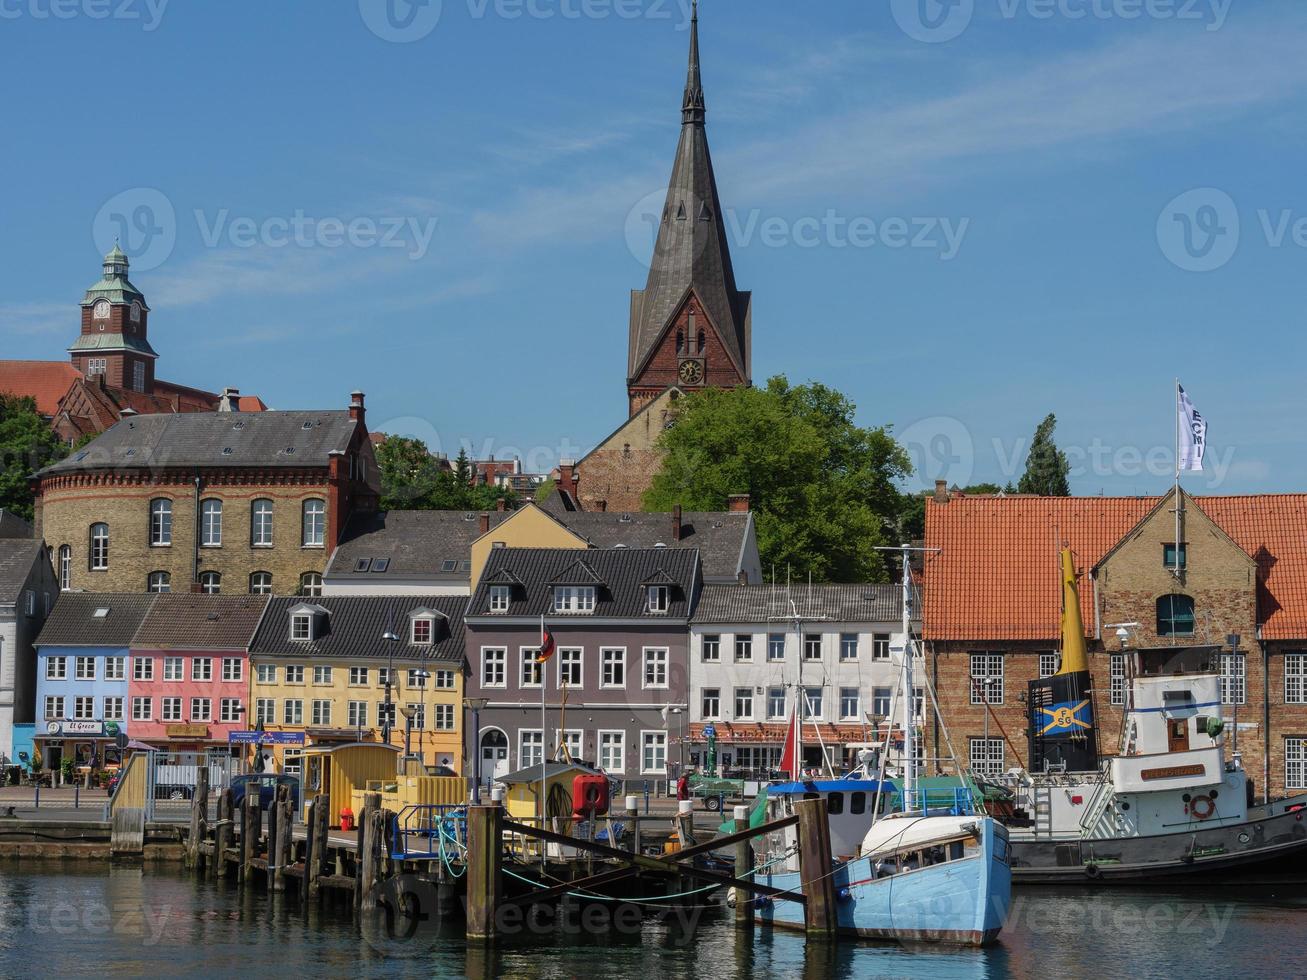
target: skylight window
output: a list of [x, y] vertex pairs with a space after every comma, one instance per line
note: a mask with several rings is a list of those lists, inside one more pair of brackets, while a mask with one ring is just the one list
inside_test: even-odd
[[109, 607], [98, 607], [94, 613], [94, 617], [100, 619], [106, 618], [109, 614], [110, 610]]
[[369, 572], [372, 562], [370, 558], [361, 558], [356, 560], [354, 571], [357, 573]]
[[389, 558], [377, 558], [372, 561], [371, 571], [375, 573], [383, 573], [387, 571], [389, 563]]

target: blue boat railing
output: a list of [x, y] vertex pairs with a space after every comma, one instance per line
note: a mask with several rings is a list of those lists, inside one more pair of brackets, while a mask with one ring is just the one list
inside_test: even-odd
[[952, 787], [950, 788], [915, 788], [907, 793], [905, 810], [912, 812], [920, 812], [924, 815], [974, 815], [978, 812], [972, 792], [969, 787]]
[[413, 804], [406, 807], [392, 817], [391, 858], [397, 860], [427, 860], [461, 861], [467, 845], [466, 807], [462, 805], [436, 804]]

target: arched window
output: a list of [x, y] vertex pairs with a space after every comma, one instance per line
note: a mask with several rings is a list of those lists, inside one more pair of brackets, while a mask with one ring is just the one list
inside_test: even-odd
[[302, 546], [307, 547], [323, 547], [325, 542], [325, 501], [318, 499], [310, 499], [303, 502], [302, 539]]
[[321, 574], [314, 572], [306, 572], [301, 575], [299, 595], [307, 597], [314, 597], [321, 596], [323, 587]]
[[1194, 633], [1195, 619], [1193, 598], [1185, 595], [1177, 594], [1169, 594], [1160, 597], [1157, 601], [1157, 635], [1162, 636], [1173, 636], [1190, 635]]
[[170, 573], [163, 571], [156, 571], [150, 573], [147, 579], [147, 591], [151, 593], [169, 593], [171, 590], [171, 578]]
[[101, 570], [107, 570], [109, 566], [109, 525], [105, 523], [96, 523], [91, 525], [90, 534], [89, 568], [94, 571]]
[[199, 580], [202, 594], [215, 595], [220, 593], [221, 585], [221, 574], [217, 572], [206, 572], [201, 574]]
[[259, 499], [252, 502], [251, 509], [251, 544], [255, 547], [271, 547], [273, 543], [273, 500]]
[[676, 337], [676, 351], [678, 355], [682, 354], [684, 351], [685, 337], [683, 330], [678, 330]]
[[222, 543], [222, 515], [223, 505], [221, 500], [213, 499], [208, 499], [201, 502], [201, 545], [205, 547], [220, 547]]
[[253, 595], [270, 595], [272, 592], [272, 576], [270, 572], [259, 571], [251, 574], [250, 579], [249, 592]]
[[696, 352], [700, 354], [704, 352], [705, 347], [706, 333], [701, 329], [698, 333]]
[[172, 542], [172, 500], [165, 498], [158, 498], [150, 501], [150, 546], [155, 547], [171, 546]]
[[71, 589], [71, 561], [72, 553], [70, 545], [63, 545], [59, 548], [58, 555], [58, 562], [59, 582], [61, 590], [66, 591]]

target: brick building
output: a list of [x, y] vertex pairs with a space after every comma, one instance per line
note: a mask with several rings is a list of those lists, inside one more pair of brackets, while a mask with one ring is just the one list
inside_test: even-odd
[[[1206, 644], [1221, 647], [1223, 715], [1260, 795], [1276, 796], [1307, 787], [1307, 544], [1300, 533], [1307, 513], [1306, 495], [1181, 497], [1181, 531], [1176, 541], [1176, 496], [1130, 498], [966, 497], [941, 490], [927, 503], [926, 544], [941, 551], [927, 560], [924, 577], [924, 633], [928, 646], [928, 666], [953, 743], [965, 763], [990, 773], [1028, 764], [1023, 701], [1027, 681], [1056, 671], [1060, 615], [1058, 552], [1064, 541], [1071, 546], [1080, 575], [1081, 612], [1088, 636], [1100, 752], [1110, 756], [1118, 750], [1127, 681], [1117, 626], [1124, 623], [1130, 648], [1145, 649]], [[947, 749], [934, 729], [932, 757]], [[1240, 637], [1237, 651], [1227, 641], [1233, 633]]]
[[682, 105], [681, 131], [645, 288], [631, 291], [627, 383], [629, 420], [576, 466], [576, 498], [584, 509], [598, 509], [601, 500], [612, 510], [640, 510], [643, 494], [662, 463], [654, 443], [667, 422], [669, 405], [681, 393], [709, 387], [732, 387], [751, 384], [751, 293], [737, 289], [731, 259], [724, 213], [720, 201], [706, 133], [706, 107], [700, 67], [697, 11], [692, 21], [688, 72]]
[[125, 415], [216, 411], [223, 407], [249, 412], [267, 409], [257, 396], [243, 396], [234, 388], [219, 394], [158, 379], [154, 371], [158, 356], [148, 339], [150, 310], [141, 291], [129, 280], [129, 258], [116, 246], [104, 257], [102, 276], [86, 292], [80, 305], [80, 332], [68, 349], [69, 361], [0, 361], [0, 391], [34, 398], [39, 413], [48, 418], [57, 434], [68, 443], [104, 431]]
[[37, 532], [50, 543], [61, 588], [91, 591], [288, 594], [319, 592], [326, 563], [351, 513], [375, 509], [379, 494], [379, 476], [365, 422], [364, 396], [355, 392], [349, 410], [128, 416], [71, 457], [35, 474]]

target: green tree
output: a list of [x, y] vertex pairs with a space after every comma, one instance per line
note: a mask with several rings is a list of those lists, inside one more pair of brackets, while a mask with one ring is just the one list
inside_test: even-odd
[[50, 428], [49, 423], [38, 413], [35, 401], [30, 397], [0, 393], [0, 509], [8, 510], [30, 521], [34, 511], [34, 499], [28, 480], [32, 473], [64, 457], [70, 450], [60, 442]]
[[543, 504], [547, 502], [554, 492], [557, 487], [557, 481], [551, 478], [548, 478], [541, 482], [536, 490], [534, 499], [536, 503]]
[[905, 504], [895, 482], [911, 474], [910, 458], [886, 428], [862, 428], [855, 423], [855, 407], [843, 394], [818, 383], [792, 386], [780, 375], [761, 388], [709, 389], [678, 400], [673, 423], [659, 438], [665, 461], [644, 499], [646, 510], [666, 510], [678, 503], [691, 510], [723, 510], [730, 494], [748, 492], [758, 516], [759, 547], [765, 568], [819, 581], [878, 581], [886, 578], [886, 564], [874, 547], [896, 541]]
[[1070, 496], [1068, 477], [1070, 467], [1066, 455], [1058, 449], [1052, 437], [1056, 424], [1055, 415], [1050, 413], [1038, 426], [1033, 437], [1025, 471], [1016, 487], [1019, 493], [1046, 496]]
[[466, 485], [471, 485], [473, 481], [473, 473], [471, 463], [466, 448], [461, 448], [455, 462], [453, 469], [453, 474], [458, 481]]
[[[496, 508], [500, 499], [510, 500], [512, 495], [506, 488], [491, 486], [472, 486], [469, 479], [461, 479], [457, 472], [444, 469], [421, 440], [389, 435], [375, 449], [382, 482], [381, 508], [385, 509], [438, 510], [487, 510]], [[471, 471], [464, 452], [459, 457], [466, 473]]]

